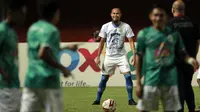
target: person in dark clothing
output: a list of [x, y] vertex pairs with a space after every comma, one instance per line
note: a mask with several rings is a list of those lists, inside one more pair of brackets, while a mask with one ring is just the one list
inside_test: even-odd
[[[173, 29], [178, 30], [181, 35], [181, 36], [186, 48], [186, 50], [191, 57], [196, 58], [197, 53], [198, 49], [198, 45], [200, 37], [199, 34], [198, 26], [191, 21], [190, 18], [186, 17], [184, 12], [185, 10], [185, 5], [183, 1], [178, 0], [174, 2], [172, 7], [172, 11], [174, 18], [168, 21], [168, 25], [172, 27]], [[180, 100], [182, 107], [182, 109], [178, 112], [184, 112], [184, 101], [186, 101], [188, 108], [189, 112], [195, 112], [195, 101], [193, 89], [191, 83], [193, 77], [194, 71], [194, 69], [188, 64], [184, 62], [179, 59], [176, 59], [177, 63], [177, 67], [179, 76], [178, 81], [179, 79], [179, 92]]]

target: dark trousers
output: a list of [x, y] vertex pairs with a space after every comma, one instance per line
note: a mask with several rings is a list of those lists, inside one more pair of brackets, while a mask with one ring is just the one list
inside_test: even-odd
[[193, 67], [187, 64], [179, 64], [177, 65], [178, 75], [178, 80], [179, 84], [178, 82], [179, 90], [179, 95], [182, 108], [179, 112], [184, 112], [184, 101], [186, 101], [189, 112], [195, 112], [195, 101], [194, 94], [193, 90], [192, 85], [191, 85], [194, 72]]

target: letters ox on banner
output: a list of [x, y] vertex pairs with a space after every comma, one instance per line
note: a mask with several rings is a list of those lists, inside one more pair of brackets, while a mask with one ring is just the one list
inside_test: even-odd
[[[66, 87], [81, 87], [98, 86], [101, 76], [101, 69], [95, 64], [95, 60], [97, 56], [98, 52], [98, 43], [89, 43], [85, 42], [87, 43], [77, 43], [79, 44], [79, 48], [77, 52], [75, 52], [68, 50], [63, 50], [58, 54], [59, 58], [59, 62], [72, 72], [73, 76], [74, 74], [75, 79], [69, 78], [63, 78], [61, 74], [61, 86]], [[26, 72], [28, 64], [27, 51], [27, 44], [25, 43], [20, 43], [19, 46], [19, 54], [20, 72], [19, 72], [21, 83], [22, 87], [24, 83], [24, 79]], [[109, 86], [125, 86], [125, 81], [124, 76], [120, 73], [118, 67], [115, 71], [115, 75], [111, 76], [107, 84]], [[133, 56], [129, 46], [129, 43], [125, 43], [125, 48], [127, 52], [127, 56], [130, 63], [131, 59]], [[135, 82], [135, 68], [130, 64], [131, 70], [133, 82]], [[105, 48], [101, 56], [101, 63], [102, 65], [103, 61], [105, 53]], [[61, 47], [63, 47], [67, 45], [73, 43], [61, 43]], [[196, 81], [196, 78], [193, 78], [193, 85], [197, 85]], [[196, 75], [193, 76], [196, 77]]]

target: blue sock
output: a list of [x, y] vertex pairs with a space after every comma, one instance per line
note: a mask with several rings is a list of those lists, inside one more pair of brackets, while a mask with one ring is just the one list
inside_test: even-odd
[[124, 76], [126, 80], [126, 87], [128, 95], [128, 100], [132, 100], [134, 98], [132, 97], [133, 91], [133, 83], [131, 78], [131, 74], [129, 73], [125, 74]]
[[100, 101], [103, 93], [106, 87], [106, 84], [109, 78], [109, 75], [102, 75], [102, 77], [98, 87], [97, 96], [96, 100], [99, 101]]

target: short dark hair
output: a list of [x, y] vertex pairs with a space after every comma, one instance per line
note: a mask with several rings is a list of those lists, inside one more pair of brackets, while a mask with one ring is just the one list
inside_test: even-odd
[[54, 16], [57, 10], [60, 8], [58, 2], [54, 1], [52, 1], [47, 3], [41, 4], [39, 4], [39, 13], [40, 17], [47, 20], [51, 20]]
[[149, 13], [153, 13], [151, 12], [155, 9], [160, 9], [165, 12], [166, 12], [165, 7], [163, 5], [159, 4], [154, 4], [150, 10]]
[[121, 14], [122, 12], [121, 8], [117, 7], [115, 7], [111, 9], [111, 13], [113, 9], [118, 9], [120, 12]]
[[8, 10], [11, 11], [16, 11], [21, 10], [25, 5], [26, 7], [26, 1], [24, 0], [6, 0], [5, 3], [7, 12]]

